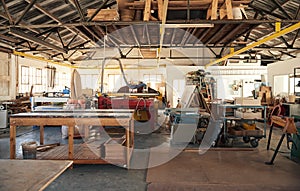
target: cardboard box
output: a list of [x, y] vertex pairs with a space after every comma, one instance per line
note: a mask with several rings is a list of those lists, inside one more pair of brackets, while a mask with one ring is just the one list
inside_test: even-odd
[[258, 119], [262, 118], [262, 113], [260, 112], [244, 112], [236, 110], [234, 112], [234, 116], [238, 118], [249, 119]]

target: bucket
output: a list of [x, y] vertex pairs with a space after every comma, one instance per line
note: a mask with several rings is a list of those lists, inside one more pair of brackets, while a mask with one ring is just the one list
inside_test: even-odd
[[36, 151], [37, 147], [37, 143], [35, 142], [25, 142], [27, 143], [22, 143], [22, 147], [23, 159], [36, 159], [36, 155], [37, 149]]

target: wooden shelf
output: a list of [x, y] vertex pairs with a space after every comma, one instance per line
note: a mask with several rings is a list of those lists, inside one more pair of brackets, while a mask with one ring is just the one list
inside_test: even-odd
[[[126, 165], [126, 157], [125, 155], [112, 159], [111, 158], [107, 159], [106, 158], [101, 156], [101, 149], [103, 149], [100, 144], [88, 144], [84, 143], [82, 144], [78, 144], [74, 145], [74, 157], [72, 161], [76, 164], [111, 164]], [[68, 145], [61, 145], [44, 152], [37, 152], [37, 159], [40, 160], [70, 160], [68, 157]]]

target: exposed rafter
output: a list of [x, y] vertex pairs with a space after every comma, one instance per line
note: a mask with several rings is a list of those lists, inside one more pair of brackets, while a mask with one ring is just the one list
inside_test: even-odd
[[286, 17], [286, 18], [291, 19], [292, 19], [290, 15], [285, 11], [280, 3], [276, 0], [272, 0], [272, 1], [277, 7]]
[[15, 29], [11, 28], [10, 30], [10, 34], [11, 33], [14, 35], [18, 36], [18, 37], [29, 41], [34, 42], [38, 44], [42, 45], [55, 50], [63, 53], [67, 53], [67, 50], [65, 49], [52, 44], [40, 39], [25, 33], [17, 29]]
[[[63, 22], [58, 18], [53, 15], [47, 10], [37, 3], [36, 4], [35, 2], [34, 7], [49, 17], [54, 21], [58, 23], [58, 24], [62, 24]], [[81, 32], [73, 28], [71, 28], [67, 26], [68, 27], [64, 27], [67, 29], [72, 32], [72, 33], [77, 34], [79, 33], [81, 38], [84, 40], [90, 40], [88, 36], [87, 36]], [[27, 2], [31, 2], [31, 0], [26, 0]], [[55, 26], [56, 25], [52, 26], [55, 27]], [[57, 28], [57, 23], [56, 26]]]
[[5, 0], [1, 0], [1, 2], [3, 6], [5, 13], [8, 19], [10, 24], [13, 25], [14, 24], [14, 20], [12, 18], [11, 14], [10, 14], [7, 6], [5, 2]]
[[22, 14], [15, 22], [15, 23], [17, 26], [26, 14], [33, 6], [35, 4], [36, 0], [32, 0], [26, 7]]

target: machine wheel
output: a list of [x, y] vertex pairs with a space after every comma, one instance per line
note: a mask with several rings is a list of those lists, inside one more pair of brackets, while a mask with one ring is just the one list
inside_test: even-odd
[[248, 136], [244, 136], [243, 139], [243, 140], [245, 143], [249, 143], [250, 142], [250, 138]]
[[256, 147], [257, 147], [259, 143], [258, 144], [258, 139], [254, 139], [250, 140], [250, 142], [251, 146], [255, 148]]

